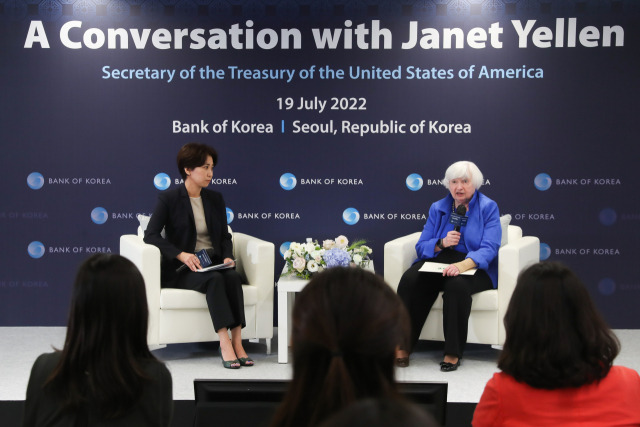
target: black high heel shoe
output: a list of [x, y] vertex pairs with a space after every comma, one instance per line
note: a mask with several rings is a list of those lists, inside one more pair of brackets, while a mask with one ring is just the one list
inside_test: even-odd
[[228, 361], [225, 361], [222, 355], [222, 351], [220, 347], [219, 346], [220, 359], [221, 357], [223, 367], [229, 369], [239, 369], [241, 366], [241, 362], [237, 359], [232, 360]]
[[409, 361], [409, 357], [399, 357], [395, 359], [395, 365], [398, 367], [404, 368], [409, 366], [410, 362]]
[[457, 369], [460, 365], [460, 358], [456, 363], [444, 362], [445, 361], [440, 362], [440, 370], [444, 372], [449, 372], [457, 370]]
[[236, 360], [238, 360], [241, 366], [254, 366], [255, 362], [249, 357], [240, 357]]

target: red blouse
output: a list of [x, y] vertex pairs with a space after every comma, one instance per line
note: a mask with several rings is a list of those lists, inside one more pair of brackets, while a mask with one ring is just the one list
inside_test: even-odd
[[567, 388], [552, 390], [534, 388], [524, 383], [517, 382], [513, 377], [504, 373], [496, 373], [488, 382], [475, 411], [472, 423], [473, 427], [494, 426], [618, 426], [640, 426], [640, 375], [635, 370], [620, 366], [613, 366], [607, 376], [599, 382], [576, 388]]

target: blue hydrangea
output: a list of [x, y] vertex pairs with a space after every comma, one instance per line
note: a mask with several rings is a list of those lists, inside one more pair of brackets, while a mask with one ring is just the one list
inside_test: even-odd
[[327, 268], [341, 266], [346, 267], [350, 265], [351, 260], [349, 254], [345, 250], [337, 248], [333, 248], [325, 252], [324, 257], [326, 264]]

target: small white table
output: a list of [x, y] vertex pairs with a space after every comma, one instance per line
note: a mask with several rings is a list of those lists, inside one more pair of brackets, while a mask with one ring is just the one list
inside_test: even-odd
[[[288, 363], [288, 350], [290, 338], [290, 328], [291, 312], [293, 307], [293, 303], [295, 299], [295, 293], [300, 292], [308, 284], [309, 280], [299, 278], [294, 275], [284, 276], [286, 272], [286, 265], [277, 283], [278, 321], [278, 363]], [[370, 261], [366, 269], [374, 273], [374, 268], [373, 261]]]

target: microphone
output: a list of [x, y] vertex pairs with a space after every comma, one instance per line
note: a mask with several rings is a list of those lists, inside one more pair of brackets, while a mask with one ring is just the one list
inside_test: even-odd
[[455, 214], [459, 216], [464, 218], [464, 220], [461, 218], [456, 218], [453, 223], [455, 224], [454, 229], [454, 231], [460, 232], [461, 225], [466, 225], [466, 217], [465, 217], [467, 209], [466, 209], [465, 205], [461, 204], [461, 205], [457, 207]]

